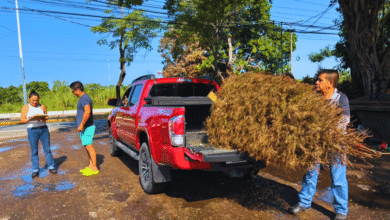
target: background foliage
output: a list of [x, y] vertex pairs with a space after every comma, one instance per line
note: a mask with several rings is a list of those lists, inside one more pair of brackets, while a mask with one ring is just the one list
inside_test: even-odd
[[[77, 105], [78, 99], [70, 90], [69, 85], [66, 81], [54, 81], [53, 89], [50, 89], [47, 82], [40, 82], [34, 81], [26, 84], [27, 92], [27, 97], [33, 88], [35, 90], [40, 94], [40, 103], [46, 105], [49, 111], [75, 110]], [[22, 85], [18, 86], [19, 87], [10, 86], [6, 88], [0, 87], [0, 113], [16, 113], [20, 112], [23, 105], [23, 94]], [[106, 103], [107, 99], [116, 97], [115, 86], [103, 86], [99, 84], [95, 84], [84, 84], [84, 91], [90, 96], [93, 101], [93, 109], [104, 108], [111, 108]], [[121, 85], [121, 94], [123, 94], [128, 87]]]
[[164, 59], [165, 68], [163, 74], [165, 76], [181, 75], [190, 76], [196, 75], [201, 76], [210, 75], [218, 82], [233, 73], [239, 74], [253, 69], [281, 73], [289, 72], [290, 68], [289, 64], [291, 45], [295, 50], [296, 35], [292, 34], [292, 43], [290, 32], [285, 31], [280, 24], [276, 24], [271, 21], [269, 11], [271, 7], [270, 0], [261, 0], [192, 0], [188, 1], [168, 1], [167, 8], [174, 21], [169, 26], [170, 30], [166, 32], [160, 42], [160, 51]]

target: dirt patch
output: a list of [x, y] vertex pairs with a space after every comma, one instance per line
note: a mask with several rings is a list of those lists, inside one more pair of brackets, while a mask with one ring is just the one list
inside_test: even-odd
[[[112, 158], [109, 153], [108, 136], [103, 127], [95, 138], [94, 146], [97, 152], [100, 171], [99, 176], [83, 177], [78, 170], [88, 165], [87, 155], [80, 142], [75, 128], [59, 130], [51, 133], [51, 142], [53, 146], [53, 155], [58, 167], [58, 175], [52, 175], [47, 170], [43, 153], [39, 152], [41, 172], [39, 178], [31, 179], [31, 171], [30, 152], [28, 142], [8, 142], [0, 144], [0, 149], [7, 147], [15, 147], [0, 153], [0, 158], [7, 163], [0, 163], [0, 219], [195, 219], [332, 219], [334, 215], [332, 201], [328, 190], [331, 184], [329, 170], [321, 170], [318, 186], [311, 211], [298, 216], [293, 216], [287, 213], [287, 209], [298, 201], [298, 194], [305, 169], [289, 170], [272, 165], [264, 169], [253, 179], [249, 181], [231, 178], [221, 173], [198, 171], [172, 171], [172, 180], [164, 193], [156, 195], [146, 195], [139, 185], [138, 162], [125, 155]], [[390, 201], [389, 197], [390, 165], [387, 157], [384, 156], [371, 161], [372, 167], [356, 160], [354, 169], [348, 169], [349, 191], [350, 198], [349, 207], [349, 219], [390, 219]]]

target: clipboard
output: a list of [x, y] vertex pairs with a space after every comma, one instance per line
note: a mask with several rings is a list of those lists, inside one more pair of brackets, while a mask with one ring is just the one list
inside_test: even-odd
[[34, 116], [29, 120], [41, 120], [46, 118], [47, 117], [49, 116], [46, 114], [38, 114]]

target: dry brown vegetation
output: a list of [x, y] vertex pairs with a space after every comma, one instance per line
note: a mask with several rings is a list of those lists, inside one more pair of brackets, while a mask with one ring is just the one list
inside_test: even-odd
[[[247, 73], [239, 76], [232, 76], [226, 80], [217, 94], [218, 98], [211, 109], [211, 116], [207, 119], [206, 124], [210, 139], [210, 144], [224, 148], [237, 149], [243, 152], [247, 152], [255, 159], [276, 163], [291, 168], [302, 166], [310, 166], [315, 163], [330, 164], [338, 159], [345, 164], [351, 165], [348, 156], [367, 157], [372, 156], [362, 144], [367, 135], [349, 127], [347, 131], [336, 128], [341, 118], [342, 109], [330, 105], [328, 101], [314, 91], [314, 86], [298, 82], [286, 76], [276, 76], [260, 73]], [[358, 150], [357, 145], [362, 145]]]

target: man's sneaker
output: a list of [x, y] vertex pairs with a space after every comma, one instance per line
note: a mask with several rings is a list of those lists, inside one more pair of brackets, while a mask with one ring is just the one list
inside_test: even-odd
[[292, 207], [288, 209], [288, 211], [290, 214], [294, 214], [294, 215], [302, 212], [307, 211], [311, 209], [311, 207], [307, 208], [304, 207], [298, 204], [297, 204]]
[[99, 170], [95, 171], [94, 171], [90, 169], [84, 172], [83, 173], [84, 176], [90, 176], [95, 175], [99, 173]]
[[33, 172], [32, 174], [32, 178], [35, 178], [39, 176], [39, 172]]
[[340, 213], [336, 213], [336, 215], [334, 219], [337, 220], [346, 220], [347, 219], [347, 215], [344, 215]]
[[57, 172], [57, 170], [55, 169], [49, 169], [49, 172], [52, 174], [56, 174]]

